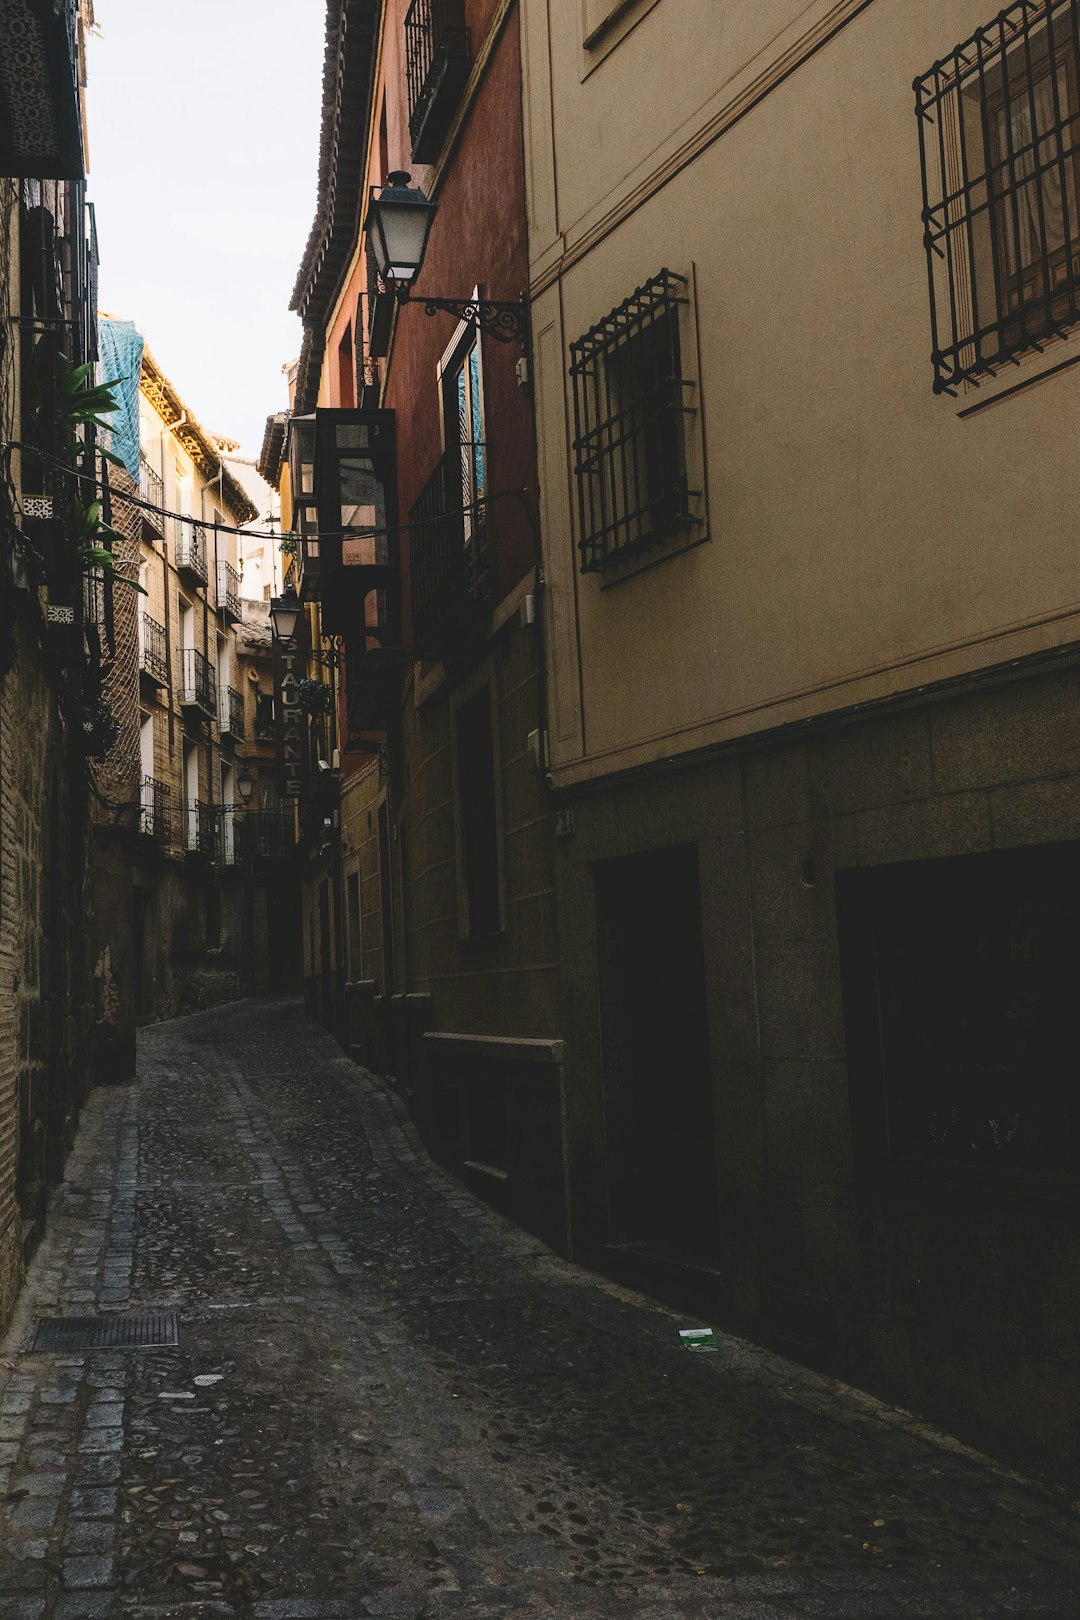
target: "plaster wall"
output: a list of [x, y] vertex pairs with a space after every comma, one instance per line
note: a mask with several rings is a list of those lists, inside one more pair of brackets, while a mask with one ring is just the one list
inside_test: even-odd
[[[990, 17], [993, 8], [973, 0], [854, 5], [662, 0], [588, 73], [567, 5], [524, 0], [523, 48], [543, 527], [549, 584], [553, 779], [557, 787], [1071, 642], [1080, 629], [1070, 517], [1080, 481], [1068, 426], [1076, 373], [1065, 371], [996, 404], [1006, 378], [954, 398], [934, 395], [913, 79]], [[693, 536], [703, 543], [612, 586], [578, 569], [568, 345], [664, 266], [693, 278], [699, 385], [696, 401], [705, 462], [705, 519]], [[1076, 334], [1006, 380], [1038, 382], [1040, 370], [1080, 353]], [[640, 85], [649, 83], [649, 118], [640, 117]]]

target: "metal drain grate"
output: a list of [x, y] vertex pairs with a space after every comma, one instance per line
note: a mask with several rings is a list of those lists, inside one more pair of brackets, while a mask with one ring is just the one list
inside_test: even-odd
[[98, 1317], [65, 1317], [37, 1319], [31, 1352], [52, 1352], [74, 1350], [113, 1349], [173, 1346], [178, 1344], [177, 1319], [175, 1310], [140, 1312], [120, 1312]]

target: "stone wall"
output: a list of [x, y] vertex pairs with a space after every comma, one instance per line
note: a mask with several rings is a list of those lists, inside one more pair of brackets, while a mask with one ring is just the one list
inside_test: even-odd
[[[574, 835], [558, 841], [566, 1019], [568, 1136], [575, 1247], [580, 1257], [612, 1269], [606, 1094], [620, 1079], [605, 1072], [598, 1010], [603, 994], [598, 947], [596, 884], [600, 862], [679, 845], [695, 845], [699, 872], [711, 1074], [716, 1204], [706, 1236], [715, 1268], [698, 1276], [697, 1308], [930, 1415], [989, 1446], [1016, 1448], [1058, 1463], [1075, 1458], [1080, 1422], [1080, 1305], [1068, 1279], [1080, 1262], [1080, 1215], [1076, 1172], [1034, 1182], [1014, 1174], [890, 1165], [852, 1127], [866, 1111], [870, 1080], [852, 1059], [851, 1028], [865, 1012], [857, 985], [843, 973], [837, 886], [898, 863], [928, 862], [1080, 841], [1080, 670], [1061, 668], [839, 724], [571, 800]], [[667, 1058], [654, 1076], [653, 1119], [659, 1121], [685, 1049], [682, 1030], [668, 1028]], [[1077, 888], [1067, 851], [1060, 856], [1063, 893]]]
[[44, 1227], [49, 1186], [60, 1180], [86, 1086], [81, 1061], [86, 1015], [83, 943], [83, 903], [86, 849], [85, 807], [79, 778], [72, 776], [68, 734], [60, 719], [44, 652], [19, 622], [15, 625], [15, 662], [0, 682], [0, 1325], [8, 1319], [25, 1260]]

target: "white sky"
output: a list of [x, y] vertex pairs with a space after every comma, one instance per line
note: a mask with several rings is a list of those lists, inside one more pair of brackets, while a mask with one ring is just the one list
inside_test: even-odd
[[101, 257], [100, 304], [105, 311], [135, 321], [164, 370], [206, 429], [240, 441], [244, 455], [258, 454], [266, 415], [288, 405], [282, 365], [299, 352], [301, 327], [287, 307], [315, 209], [326, 0], [131, 0], [94, 0], [101, 38], [90, 40], [88, 98], [90, 150], [89, 197], [96, 205]]

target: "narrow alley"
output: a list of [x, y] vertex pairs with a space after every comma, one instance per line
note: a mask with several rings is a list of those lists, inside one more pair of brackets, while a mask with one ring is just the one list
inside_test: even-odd
[[[143, 1031], [137, 1082], [95, 1092], [0, 1361], [1, 1619], [244, 1615], [263, 1620], [364, 1616], [708, 1617], [1075, 1614], [1080, 1535], [1076, 1505], [851, 1390], [732, 1337], [713, 1355], [687, 1355], [673, 1314], [566, 1263], [471, 1197], [424, 1155], [396, 1100], [291, 1003], [252, 1000]], [[127, 1312], [176, 1314], [176, 1346], [45, 1352], [33, 1348], [38, 1321]]]

